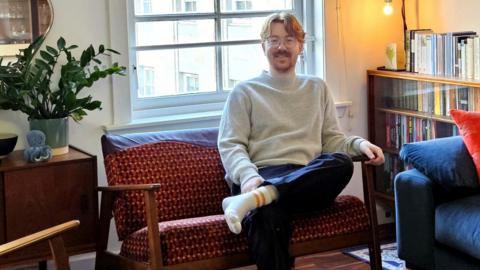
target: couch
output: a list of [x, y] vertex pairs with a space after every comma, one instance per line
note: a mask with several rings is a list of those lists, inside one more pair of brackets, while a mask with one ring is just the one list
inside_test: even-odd
[[[101, 140], [108, 186], [98, 188], [102, 192], [100, 218], [100, 225], [96, 259], [96, 269], [223, 269], [252, 264], [247, 251], [247, 243], [245, 234], [236, 235], [230, 232], [224, 220], [221, 204], [223, 198], [230, 195], [230, 191], [224, 179], [224, 171], [216, 145], [218, 130], [214, 128], [120, 135], [108, 134], [103, 136]], [[376, 213], [368, 210], [374, 209], [374, 202], [369, 198], [368, 188], [364, 188], [367, 205], [354, 196], [339, 196], [332, 206], [318, 213], [296, 217], [293, 221], [293, 236], [291, 242], [291, 255], [297, 256], [362, 244], [368, 244], [371, 250], [372, 269], [381, 269], [378, 240], [374, 229], [376, 225]], [[110, 221], [114, 217], [118, 239], [122, 242], [120, 254], [107, 250]], [[364, 175], [371, 173], [370, 167], [362, 163]]]
[[407, 266], [413, 269], [438, 269], [459, 270], [480, 269], [480, 191], [478, 187], [478, 177], [476, 173], [474, 164], [460, 136], [457, 136], [404, 145], [401, 150], [400, 155], [412, 169], [397, 174], [395, 181], [396, 228], [397, 232], [398, 253], [399, 257], [407, 262]]

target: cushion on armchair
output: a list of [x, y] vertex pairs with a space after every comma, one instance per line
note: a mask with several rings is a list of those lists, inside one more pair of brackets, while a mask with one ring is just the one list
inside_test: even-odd
[[451, 115], [459, 129], [468, 150], [471, 156], [476, 167], [478, 177], [477, 178], [480, 184], [480, 112], [471, 112], [460, 110], [450, 110]]
[[464, 144], [462, 137], [458, 136], [442, 138], [432, 140], [405, 144], [401, 147], [400, 156], [403, 160], [434, 181], [443, 187], [448, 190], [466, 187], [478, 187], [476, 168], [470, 155]]

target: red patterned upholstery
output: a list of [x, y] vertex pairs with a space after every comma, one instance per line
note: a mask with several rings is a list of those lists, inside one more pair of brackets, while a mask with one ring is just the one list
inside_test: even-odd
[[[234, 254], [247, 251], [247, 246], [245, 234], [235, 235], [229, 231], [222, 214], [202, 217], [169, 221], [159, 223], [160, 239], [164, 264], [169, 265]], [[353, 233], [368, 230], [369, 222], [367, 213], [364, 205], [358, 198], [351, 196], [339, 196], [331, 207], [324, 210], [318, 215], [299, 217], [292, 222], [293, 232], [292, 243], [297, 243], [322, 238]], [[142, 228], [125, 239], [122, 245], [121, 254], [134, 260], [148, 262], [149, 257], [148, 248], [147, 232], [146, 228]]]
[[[161, 141], [155, 143], [145, 144], [114, 152], [105, 157], [105, 166], [108, 185], [160, 183], [160, 189], [156, 194], [159, 222], [166, 221], [213, 215], [222, 213], [221, 204], [222, 199], [229, 195], [229, 190], [224, 178], [225, 173], [216, 147], [208, 147], [187, 143], [171, 141]], [[125, 192], [116, 198], [114, 205], [114, 215], [118, 236], [121, 241], [132, 233], [146, 226], [146, 220], [143, 194], [139, 192]]]

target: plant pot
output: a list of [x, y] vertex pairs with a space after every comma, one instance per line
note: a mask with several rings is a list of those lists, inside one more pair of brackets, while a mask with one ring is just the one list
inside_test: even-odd
[[54, 156], [68, 153], [69, 150], [68, 145], [69, 141], [68, 134], [69, 128], [68, 121], [68, 117], [63, 118], [49, 119], [31, 119], [29, 123], [30, 123], [30, 130], [39, 130], [43, 132], [46, 136], [46, 140], [45, 144], [50, 146], [52, 149], [52, 155]]

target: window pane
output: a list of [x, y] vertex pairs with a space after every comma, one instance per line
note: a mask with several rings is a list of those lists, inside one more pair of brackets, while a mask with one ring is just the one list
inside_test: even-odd
[[268, 70], [268, 63], [264, 55], [260, 44], [254, 44], [252, 45], [244, 45], [226, 46], [222, 48], [223, 84], [224, 89], [228, 90], [232, 89], [235, 84], [241, 81], [261, 75], [262, 70]]
[[135, 0], [134, 3], [135, 15], [150, 15], [167, 14], [190, 13], [214, 12], [214, 0]]
[[[137, 52], [137, 79], [138, 83], [137, 96], [141, 98], [165, 96], [171, 96], [190, 93], [212, 92], [216, 91], [215, 69], [215, 51], [213, 47], [201, 48], [178, 49], [166, 50], [142, 51]], [[153, 83], [153, 86], [148, 85]]]
[[221, 12], [231, 12], [252, 11], [256, 11], [277, 10], [288, 10], [292, 9], [292, 4], [293, 0], [221, 0]]
[[264, 22], [266, 17], [257, 17], [253, 18], [238, 18], [222, 19], [222, 40], [231, 40], [254, 39], [260, 39], [261, 28]]
[[136, 23], [136, 46], [158, 45], [184, 43], [210, 42], [215, 40], [214, 29], [214, 20], [185, 20], [183, 21], [172, 21], [150, 22], [140, 22]]

